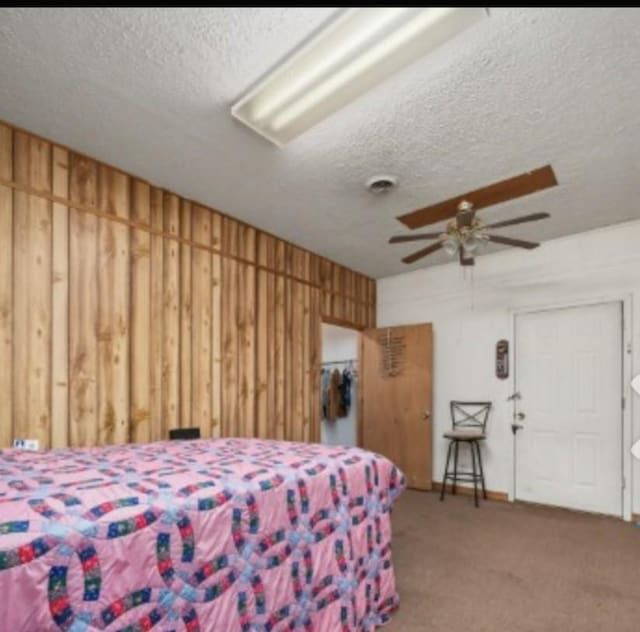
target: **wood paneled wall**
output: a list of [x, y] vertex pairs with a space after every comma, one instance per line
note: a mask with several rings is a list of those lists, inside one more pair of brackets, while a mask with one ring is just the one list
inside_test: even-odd
[[166, 439], [169, 428], [199, 426], [204, 436], [253, 436], [299, 440], [319, 440], [319, 403], [320, 323], [322, 318], [360, 328], [375, 326], [375, 281], [238, 221], [75, 152], [5, 124], [0, 124], [0, 446], [10, 445], [14, 437], [39, 439], [42, 447], [82, 446]]

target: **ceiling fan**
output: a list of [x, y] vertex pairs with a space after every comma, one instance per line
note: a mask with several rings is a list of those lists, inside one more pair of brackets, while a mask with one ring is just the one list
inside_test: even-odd
[[408, 228], [414, 229], [444, 220], [449, 219], [445, 232], [412, 234], [392, 237], [388, 243], [402, 243], [426, 240], [437, 240], [436, 242], [403, 258], [404, 263], [410, 264], [441, 249], [451, 256], [458, 255], [461, 265], [466, 266], [475, 266], [474, 254], [483, 243], [492, 242], [527, 249], [537, 248], [540, 243], [491, 234], [489, 230], [550, 218], [548, 213], [535, 213], [486, 225], [475, 215], [478, 209], [524, 196], [557, 185], [557, 181], [551, 166], [547, 166], [513, 177], [398, 217]]

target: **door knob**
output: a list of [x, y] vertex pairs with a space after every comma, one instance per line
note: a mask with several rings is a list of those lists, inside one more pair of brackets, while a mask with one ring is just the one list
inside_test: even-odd
[[431, 412], [427, 410], [425, 410], [423, 414], [423, 419], [427, 420], [428, 419], [431, 417]]

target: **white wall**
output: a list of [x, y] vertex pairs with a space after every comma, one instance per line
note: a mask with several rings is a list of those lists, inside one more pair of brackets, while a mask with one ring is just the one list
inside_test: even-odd
[[[450, 425], [448, 402], [453, 399], [489, 399], [495, 403], [489, 423], [489, 438], [483, 454], [488, 489], [507, 492], [512, 486], [511, 456], [513, 443], [510, 427], [512, 408], [506, 400], [511, 393], [513, 361], [512, 309], [560, 305], [586, 300], [630, 297], [633, 347], [631, 355], [632, 373], [640, 364], [640, 309], [634, 309], [640, 299], [640, 221], [546, 242], [534, 252], [511, 249], [479, 257], [473, 273], [465, 272], [457, 263], [429, 268], [378, 280], [378, 327], [432, 321], [434, 328], [434, 480], [441, 480], [447, 449], [441, 433]], [[501, 337], [510, 341], [510, 376], [507, 381], [495, 378], [495, 344]], [[625, 384], [625, 395], [631, 407], [633, 440], [640, 438], [640, 398]], [[640, 513], [640, 462], [634, 460], [632, 482], [632, 512]]]
[[[322, 323], [322, 362], [334, 362], [358, 358], [359, 332], [355, 330]], [[357, 377], [352, 384], [352, 395], [351, 406], [348, 416], [334, 421], [321, 420], [321, 443], [332, 445], [342, 445], [355, 446], [357, 442], [357, 394], [358, 382]]]

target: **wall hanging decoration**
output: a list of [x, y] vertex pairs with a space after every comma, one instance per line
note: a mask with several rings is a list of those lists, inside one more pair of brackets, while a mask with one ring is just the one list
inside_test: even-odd
[[496, 376], [500, 379], [504, 379], [508, 378], [509, 372], [509, 364], [508, 359], [509, 344], [507, 340], [501, 339], [496, 344]]
[[387, 377], [394, 377], [402, 373], [404, 362], [405, 341], [403, 336], [392, 333], [391, 328], [387, 328], [385, 331], [380, 333], [378, 340], [381, 353], [380, 360], [380, 371], [382, 376]]

